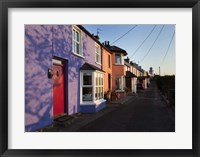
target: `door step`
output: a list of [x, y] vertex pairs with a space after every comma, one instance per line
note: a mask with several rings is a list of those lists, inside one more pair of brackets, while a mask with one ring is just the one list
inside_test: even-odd
[[65, 115], [60, 117], [59, 117], [55, 119], [54, 118], [54, 122], [64, 122], [69, 120], [73, 118], [72, 116]]

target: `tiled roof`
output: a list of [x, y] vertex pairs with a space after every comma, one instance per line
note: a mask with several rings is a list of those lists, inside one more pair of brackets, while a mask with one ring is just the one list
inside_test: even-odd
[[104, 71], [97, 67], [88, 63], [84, 63], [80, 69], [81, 70], [94, 70], [92, 71], [96, 70], [104, 72]]
[[133, 77], [138, 77], [132, 73], [133, 72], [127, 71], [126, 72], [126, 77], [130, 78]]

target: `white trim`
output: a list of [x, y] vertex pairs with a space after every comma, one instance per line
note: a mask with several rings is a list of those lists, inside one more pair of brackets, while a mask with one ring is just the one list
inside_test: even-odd
[[79, 54], [72, 52], [72, 54], [81, 58], [85, 59], [85, 57]]
[[[83, 39], [82, 34], [82, 30], [77, 27], [76, 25], [72, 25], [72, 52], [73, 54], [78, 56], [84, 58], [83, 51], [83, 40], [82, 37]], [[73, 51], [74, 44], [73, 46], [74, 42], [73, 37], [73, 30], [77, 31], [77, 33], [78, 31], [80, 36], [79, 37], [79, 48], [80, 54], [77, 53]]]
[[122, 64], [115, 63], [115, 65], [118, 65], [125, 66]]
[[61, 60], [53, 59], [52, 58], [52, 63], [59, 64], [59, 65], [63, 65], [62, 61]]
[[102, 64], [95, 61], [95, 63], [101, 66], [102, 66]]
[[82, 101], [84, 102], [80, 103], [80, 105], [89, 105], [87, 106], [92, 105], [96, 105], [95, 102], [91, 101]]
[[96, 105], [100, 105], [102, 103], [107, 101], [104, 99], [100, 99], [95, 101]]
[[95, 77], [96, 73], [94, 72], [92, 72], [92, 81], [93, 85], [92, 83], [93, 88], [92, 91], [93, 92], [92, 95], [93, 93], [92, 98], [92, 102], [96, 101], [95, 100]]
[[[115, 65], [124, 65], [124, 55], [120, 53], [117, 53], [116, 51], [114, 61]], [[116, 63], [116, 54], [120, 55], [122, 57], [120, 59], [122, 60], [120, 62], [122, 63]]]
[[[125, 91], [124, 88], [124, 84], [127, 84], [124, 82], [125, 78], [123, 75], [117, 75], [116, 77], [115, 75], [115, 80], [114, 80], [116, 83], [116, 78], [121, 78], [121, 85], [120, 88], [122, 88], [114, 91]], [[115, 83], [115, 87], [116, 89], [116, 85]]]
[[115, 90], [115, 92], [125, 92], [125, 90]]
[[[102, 65], [102, 59], [101, 61], [102, 57], [102, 50], [100, 45], [95, 42], [95, 63], [101, 65]], [[100, 62], [98, 62], [96, 57], [97, 53], [96, 48], [98, 49], [99, 58]]]
[[[90, 104], [95, 103], [102, 99], [103, 99], [104, 95], [104, 75], [103, 77], [104, 73], [100, 71], [85, 70], [81, 70], [80, 73], [80, 105], [83, 104], [84, 104], [84, 105], [89, 103]], [[83, 100], [82, 96], [83, 98], [82, 91], [83, 87], [92, 87], [92, 100], [90, 101], [83, 101]], [[83, 74], [84, 72], [88, 72], [92, 74], [92, 85], [83, 85]], [[102, 93], [103, 92], [102, 98], [101, 98], [97, 100], [95, 100], [96, 87], [100, 87], [103, 88], [102, 91], [103, 89]], [[102, 85], [103, 83], [103, 85], [96, 86], [96, 77], [98, 74], [102, 77], [99, 78], [103, 79]]]
[[82, 105], [89, 105], [87, 106], [91, 105], [95, 105], [95, 106], [99, 105], [104, 102], [106, 102], [106, 100], [102, 98], [103, 99], [101, 99], [94, 101], [85, 101], [79, 104]]

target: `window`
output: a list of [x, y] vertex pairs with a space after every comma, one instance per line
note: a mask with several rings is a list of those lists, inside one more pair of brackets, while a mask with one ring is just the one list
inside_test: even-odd
[[72, 49], [73, 53], [74, 53], [82, 56], [84, 54], [82, 54], [81, 39], [81, 31], [74, 27], [73, 28], [73, 51]]
[[116, 76], [115, 79], [115, 84], [116, 90], [124, 90], [125, 82], [125, 80], [123, 76]]
[[96, 60], [97, 63], [101, 64], [101, 49], [99, 45], [95, 44], [95, 48]]
[[81, 95], [83, 103], [85, 101], [91, 101], [93, 102], [97, 100], [103, 99], [104, 95], [103, 84], [103, 73], [95, 71], [83, 71], [81, 72], [82, 78], [81, 87], [82, 95]]
[[95, 100], [102, 99], [103, 97], [103, 74], [101, 73], [97, 73], [96, 71], [95, 76]]
[[108, 68], [110, 68], [110, 55], [108, 55]]
[[126, 66], [126, 71], [130, 71], [130, 67], [128, 66]]
[[92, 101], [92, 93], [93, 89], [92, 84], [92, 73], [90, 72], [83, 72], [83, 76], [82, 89], [82, 100], [85, 101]]
[[122, 58], [121, 54], [117, 54], [116, 52], [115, 57], [115, 64], [122, 64]]

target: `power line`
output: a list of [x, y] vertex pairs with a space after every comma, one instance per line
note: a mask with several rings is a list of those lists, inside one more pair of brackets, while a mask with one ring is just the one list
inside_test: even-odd
[[140, 63], [144, 60], [151, 50], [156, 42], [162, 31], [164, 27], [164, 25], [163, 25], [157, 36], [152, 45], [145, 55], [140, 61]]
[[136, 53], [145, 42], [149, 37], [152, 33], [156, 27], [157, 26], [156, 24], [148, 35], [144, 40], [134, 52], [130, 58], [131, 59]]
[[168, 53], [170, 47], [175, 34], [175, 30], [172, 36], [169, 44], [167, 50], [163, 59], [161, 63], [161, 66], [163, 64], [166, 57]]
[[111, 46], [113, 44], [122, 38], [126, 35], [131, 31], [137, 27], [139, 25], [136, 25], [134, 26], [124, 34], [117, 39], [113, 42], [112, 41]]

